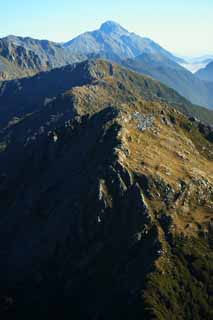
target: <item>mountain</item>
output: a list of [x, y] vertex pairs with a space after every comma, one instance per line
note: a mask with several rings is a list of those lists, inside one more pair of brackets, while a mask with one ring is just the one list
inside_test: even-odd
[[197, 76], [202, 80], [210, 82], [213, 82], [213, 61], [209, 63], [205, 68], [201, 69], [197, 72], [196, 73]]
[[26, 38], [13, 36], [10, 36], [0, 39], [0, 80], [7, 80], [11, 79], [24, 77], [33, 75], [41, 71], [49, 70], [53, 68], [62, 66], [80, 60], [80, 57], [74, 57], [74, 55], [63, 49], [62, 45], [52, 42], [45, 40], [41, 40], [33, 39], [28, 37]]
[[142, 37], [128, 31], [116, 22], [108, 21], [101, 25], [99, 30], [84, 33], [73, 39], [63, 44], [59, 44], [43, 40], [39, 40], [10, 36], [6, 38], [0, 39], [0, 80], [7, 80], [29, 76], [36, 74], [41, 71], [44, 71], [92, 58], [106, 59], [115, 62], [139, 72], [149, 75], [169, 86], [195, 104], [212, 108], [213, 92], [205, 82], [199, 79], [180, 65], [184, 63], [184, 60], [175, 56], [150, 39]]
[[[0, 152], [0, 297], [0, 313], [2, 318], [41, 319], [157, 319], [210, 319], [212, 315], [211, 301], [213, 261], [212, 242], [213, 177], [212, 172], [213, 148], [213, 132], [211, 127], [187, 115], [192, 105], [172, 90], [156, 81], [125, 69], [115, 64], [99, 60], [92, 60], [44, 73], [29, 79], [19, 81], [20, 97], [16, 107], [22, 109], [21, 118], [2, 129], [8, 143]], [[50, 98], [54, 95], [55, 99], [44, 104], [39, 98], [35, 105], [27, 109], [32, 91], [30, 87], [43, 98], [45, 90]], [[15, 87], [15, 82], [7, 82], [1, 97], [7, 98], [12, 90], [7, 89], [7, 85]], [[58, 85], [47, 86], [41, 91], [44, 83], [54, 78]], [[28, 104], [22, 101], [29, 91]], [[66, 79], [61, 86], [59, 79]], [[11, 100], [11, 109], [16, 101]], [[29, 81], [29, 86], [21, 81]]]
[[[17, 80], [5, 81], [0, 84], [0, 111], [1, 115], [0, 124], [0, 130], [10, 129], [24, 118], [29, 116], [41, 110], [43, 112], [50, 110], [53, 105], [57, 107], [57, 104], [66, 105], [61, 101], [73, 100], [66, 93], [70, 88], [85, 85], [89, 85], [104, 76], [103, 72], [97, 68], [96, 72], [94, 66], [98, 66], [102, 64], [99, 60], [89, 60], [84, 62], [55, 69], [48, 72], [43, 72], [31, 77]], [[127, 69], [117, 66], [114, 68], [116, 71], [116, 77], [120, 81], [117, 86], [121, 94], [125, 81], [130, 97], [127, 99], [134, 100], [134, 96], [143, 93], [143, 97], [151, 101], [163, 101], [168, 102], [182, 112], [189, 116], [193, 116], [205, 122], [213, 123], [213, 112], [207, 109], [192, 105], [192, 104], [173, 90], [158, 82], [149, 77], [134, 73]], [[111, 77], [110, 66], [114, 64], [108, 64], [104, 61], [102, 65], [106, 66], [106, 74]], [[60, 110], [57, 111], [60, 115]]]
[[155, 57], [162, 56], [175, 61], [182, 61], [181, 59], [174, 56], [170, 53], [161, 47], [153, 41], [147, 38], [143, 38], [133, 33], [128, 32], [128, 31], [117, 23], [112, 21], [107, 21], [101, 25], [100, 29], [91, 32], [87, 32], [64, 44], [64, 47], [69, 49], [73, 54], [78, 54], [85, 55], [85, 57], [92, 55], [96, 55], [100, 57], [115, 61], [116, 62], [120, 62], [125, 59], [129, 58], [133, 58], [145, 52], [157, 56]]

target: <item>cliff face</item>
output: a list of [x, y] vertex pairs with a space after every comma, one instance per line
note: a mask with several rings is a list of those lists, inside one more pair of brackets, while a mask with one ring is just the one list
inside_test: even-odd
[[[5, 150], [1, 153], [0, 216], [0, 242], [1, 264], [0, 268], [1, 292], [1, 310], [5, 317], [14, 315], [50, 318], [57, 315], [63, 318], [90, 319], [144, 318], [149, 319], [209, 319], [212, 314], [211, 302], [213, 254], [212, 250], [213, 176], [212, 169], [213, 149], [208, 128], [182, 114], [168, 103], [161, 101], [149, 101], [145, 90], [139, 94], [136, 84], [127, 88], [125, 74], [113, 65], [101, 62], [89, 69], [94, 82], [76, 87], [46, 106], [46, 110], [28, 116], [16, 125]], [[67, 109], [73, 110], [54, 125], [47, 125], [49, 117], [60, 105], [63, 112]], [[118, 75], [123, 78], [123, 82], [118, 82]], [[37, 118], [36, 128], [31, 127]], [[138, 81], [135, 75], [134, 84]]]

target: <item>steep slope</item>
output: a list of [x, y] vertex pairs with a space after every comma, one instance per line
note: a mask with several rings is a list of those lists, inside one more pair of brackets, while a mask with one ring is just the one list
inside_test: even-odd
[[[80, 83], [45, 107], [23, 119], [14, 128], [14, 134], [7, 149], [1, 153], [0, 206], [0, 253], [1, 257], [0, 272], [0, 310], [3, 318], [14, 316], [24, 319], [51, 319], [55, 317], [62, 319], [169, 319], [210, 319], [212, 315], [211, 302], [213, 256], [212, 249], [213, 177], [212, 167], [213, 151], [211, 128], [185, 116], [167, 102], [156, 95], [156, 90], [179, 97], [175, 92], [151, 80], [104, 61], [91, 61], [78, 65], [87, 80], [89, 73], [93, 79], [91, 83]], [[57, 120], [49, 124], [51, 117]], [[41, 128], [36, 135], [32, 132]]]
[[210, 82], [213, 82], [213, 62], [210, 62], [205, 68], [201, 69], [197, 72], [196, 71], [196, 76], [202, 80]]
[[48, 70], [68, 64], [75, 62], [81, 59], [81, 58], [69, 53], [68, 51], [63, 49], [62, 45], [46, 40], [41, 40], [33, 39], [28, 37], [26, 38], [13, 36], [10, 36], [0, 39], [0, 80], [7, 80], [16, 78], [20, 78], [26, 76], [30, 76], [42, 71]]
[[199, 79], [190, 72], [186, 70], [172, 61], [164, 58], [158, 59], [150, 54], [143, 54], [135, 58], [123, 62], [123, 65], [133, 70], [150, 76], [160, 81], [170, 87], [175, 89], [178, 93], [185, 97], [193, 103], [195, 104], [213, 107], [212, 98], [212, 90], [209, 89], [206, 83]]

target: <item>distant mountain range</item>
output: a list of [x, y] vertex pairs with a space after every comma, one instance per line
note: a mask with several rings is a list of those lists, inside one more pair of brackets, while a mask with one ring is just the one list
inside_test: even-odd
[[205, 68], [212, 60], [213, 62], [213, 55], [203, 55], [205, 56], [195, 57], [196, 58], [183, 57], [184, 62], [181, 62], [180, 65], [181, 65], [188, 70], [193, 73], [195, 73], [199, 71], [199, 70]]
[[203, 81], [180, 65], [185, 63], [184, 59], [175, 56], [148, 38], [144, 38], [129, 32], [124, 28], [115, 22], [109, 21], [101, 25], [99, 30], [84, 33], [66, 43], [62, 44], [28, 38], [23, 38], [11, 36], [0, 39], [0, 79], [5, 80], [13, 79], [27, 76], [31, 76], [41, 71], [46, 71], [51, 69], [91, 58], [100, 58], [110, 60], [118, 63], [133, 70], [150, 76], [162, 82], [175, 90], [195, 104], [213, 108], [213, 94], [211, 86]]

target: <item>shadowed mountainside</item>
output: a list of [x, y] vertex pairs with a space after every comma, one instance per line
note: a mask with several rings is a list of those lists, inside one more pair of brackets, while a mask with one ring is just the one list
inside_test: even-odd
[[[32, 114], [24, 115], [20, 121], [8, 127], [8, 144], [0, 154], [1, 173], [0, 177], [0, 282], [0, 313], [4, 319], [12, 317], [50, 319], [57, 317], [64, 319], [156, 319], [161, 320], [210, 319], [212, 315], [211, 301], [213, 256], [212, 251], [213, 176], [212, 169], [213, 152], [211, 127], [181, 113], [180, 108], [187, 114], [187, 105], [177, 103], [181, 96], [157, 82], [104, 61], [87, 61], [69, 69], [70, 76], [78, 70], [78, 81], [69, 83], [71, 89], [60, 95], [62, 86], [58, 87], [59, 96], [53, 101], [39, 108], [39, 102]], [[48, 79], [48, 73], [40, 75]], [[64, 69], [53, 72], [61, 74]]]

